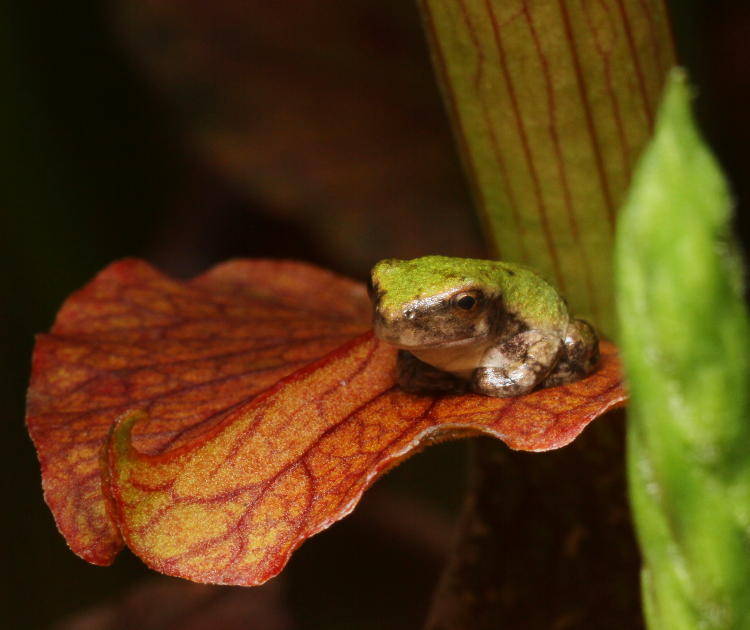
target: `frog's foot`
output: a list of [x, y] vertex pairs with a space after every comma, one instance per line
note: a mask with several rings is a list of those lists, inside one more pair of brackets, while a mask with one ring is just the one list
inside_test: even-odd
[[542, 387], [551, 387], [580, 380], [592, 372], [597, 366], [599, 359], [599, 343], [597, 335], [592, 326], [586, 321], [579, 319], [572, 319], [568, 326], [564, 341], [563, 354], [554, 369], [542, 383]]
[[528, 330], [514, 336], [496, 348], [491, 349], [483, 358], [484, 365], [474, 370], [471, 384], [473, 391], [489, 396], [498, 397], [510, 397], [524, 394], [532, 390], [547, 377], [561, 353], [562, 344], [558, 336], [537, 330]]
[[400, 350], [398, 354], [398, 382], [400, 387], [407, 392], [423, 394], [437, 394], [441, 393], [454, 394], [466, 393], [468, 387], [468, 383], [452, 374], [438, 369], [420, 360], [407, 351]]

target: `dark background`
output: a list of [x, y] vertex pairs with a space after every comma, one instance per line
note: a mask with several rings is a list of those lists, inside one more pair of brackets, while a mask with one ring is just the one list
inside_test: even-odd
[[[171, 274], [186, 277], [229, 257], [295, 257], [363, 278], [369, 247], [401, 253], [409, 247], [374, 232], [365, 208], [354, 224], [343, 223], [341, 236], [349, 245], [322, 243], [315, 235], [341, 216], [321, 216], [312, 208], [296, 208], [294, 195], [254, 194], [242, 175], [218, 165], [185, 130], [185, 120], [195, 122], [195, 113], [175, 111], [173, 96], [184, 83], [162, 90], [153, 83], [161, 75], [144, 70], [142, 40], [127, 11], [113, 11], [107, 3], [88, 1], [44, 4], [17, 0], [4, 5], [1, 29], [3, 75], [0, 210], [0, 394], [6, 418], [1, 459], [4, 507], [2, 521], [3, 573], [1, 618], [12, 628], [45, 628], [88, 608], [110, 602], [123, 602], [122, 593], [152, 574], [126, 551], [110, 569], [90, 566], [69, 552], [42, 500], [36, 458], [23, 424], [24, 397], [34, 333], [48, 329], [62, 300], [115, 258], [132, 255], [146, 258]], [[460, 502], [466, 445], [452, 444], [435, 447], [391, 473], [368, 494], [356, 514], [302, 546], [282, 576], [267, 587], [245, 591], [269, 617], [263, 628], [284, 628], [283, 609], [303, 628], [416, 628], [425, 611]], [[750, 8], [744, 0], [678, 1], [672, 7], [679, 56], [699, 87], [698, 109], [705, 130], [731, 178], [738, 201], [738, 227], [747, 249], [750, 158], [746, 149], [750, 140]], [[413, 110], [444, 146], [449, 135], [412, 2], [358, 2], [376, 15], [382, 31], [360, 34], [410, 58], [409, 76], [403, 79], [416, 103]], [[475, 225], [456, 219], [453, 206], [446, 214], [458, 221], [454, 239], [441, 251], [470, 254], [482, 251]], [[388, 79], [387, 70], [357, 69], [368, 57], [352, 55], [350, 70], [359, 78], [353, 89], [367, 95]], [[454, 156], [449, 155], [438, 168], [453, 169], [448, 194], [456, 207], [469, 205]], [[274, 54], [271, 46], [247, 65], [250, 80]], [[421, 236], [432, 247], [438, 234], [409, 234], [418, 250]], [[257, 119], [262, 120], [274, 103], [257, 103]], [[155, 28], [145, 46], [159, 46], [160, 31]], [[347, 193], [330, 206], [351, 204], [356, 195]], [[347, 124], [356, 125], [362, 112], [355, 107]], [[425, 151], [432, 145], [430, 137], [418, 140]], [[373, 236], [366, 244], [361, 241], [362, 230]], [[401, 50], [403, 37], [413, 42]]]

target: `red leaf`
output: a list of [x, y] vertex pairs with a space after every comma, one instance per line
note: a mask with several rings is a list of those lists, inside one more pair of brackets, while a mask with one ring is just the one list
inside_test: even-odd
[[74, 551], [93, 564], [110, 564], [123, 545], [119, 532], [108, 513], [102, 491], [100, 458], [106, 437], [115, 418], [134, 407], [147, 411], [151, 418], [134, 437], [138, 449], [156, 453], [201, 433], [237, 405], [245, 402], [297, 368], [320, 357], [368, 327], [369, 307], [361, 285], [307, 265], [286, 262], [240, 261], [226, 263], [187, 283], [172, 281], [141, 261], [126, 260], [107, 267], [85, 288], [71, 296], [60, 311], [50, 335], [39, 335], [35, 349], [26, 420], [40, 459], [45, 496], [59, 528]]
[[[601, 369], [581, 382], [506, 400], [473, 395], [434, 397], [408, 395], [394, 386], [395, 351], [368, 333], [369, 306], [360, 285], [298, 262], [231, 261], [185, 284], [168, 279], [141, 262], [127, 261], [112, 265], [65, 304], [50, 335], [39, 336], [34, 358], [28, 421], [41, 460], [46, 499], [72, 549], [91, 562], [109, 564], [121, 546], [120, 532], [132, 550], [158, 571], [198, 581], [257, 585], [279, 572], [299, 543], [349, 513], [369, 485], [391, 466], [433, 441], [480, 433], [494, 435], [515, 449], [543, 451], [569, 444], [594, 417], [625, 401], [615, 348], [603, 342]], [[99, 463], [109, 428], [113, 427], [105, 468]]]

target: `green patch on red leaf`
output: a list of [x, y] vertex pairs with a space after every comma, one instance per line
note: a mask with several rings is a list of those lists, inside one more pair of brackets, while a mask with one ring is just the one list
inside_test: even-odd
[[491, 434], [515, 449], [538, 451], [558, 448], [572, 441], [593, 419], [626, 399], [614, 347], [603, 342], [601, 368], [583, 381], [508, 400], [473, 395], [429, 397], [406, 394], [395, 386], [395, 349], [374, 339], [369, 330], [369, 305], [362, 285], [311, 266], [292, 262], [233, 261], [185, 283], [169, 279], [140, 261], [115, 262], [65, 303], [50, 334], [39, 337], [35, 351], [27, 421], [40, 458], [46, 499], [71, 549], [92, 563], [108, 564], [125, 543], [149, 565], [162, 572], [204, 582], [256, 585], [279, 573], [297, 545], [351, 512], [366, 488], [392, 466], [432, 442], [475, 434]]

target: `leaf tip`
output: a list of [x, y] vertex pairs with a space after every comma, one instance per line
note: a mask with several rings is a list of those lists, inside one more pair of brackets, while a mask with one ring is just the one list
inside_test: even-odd
[[126, 411], [113, 422], [108, 439], [109, 445], [110, 457], [116, 460], [129, 457], [128, 456], [132, 450], [132, 434], [133, 428], [137, 422], [145, 420], [147, 416], [146, 412], [141, 410]]

